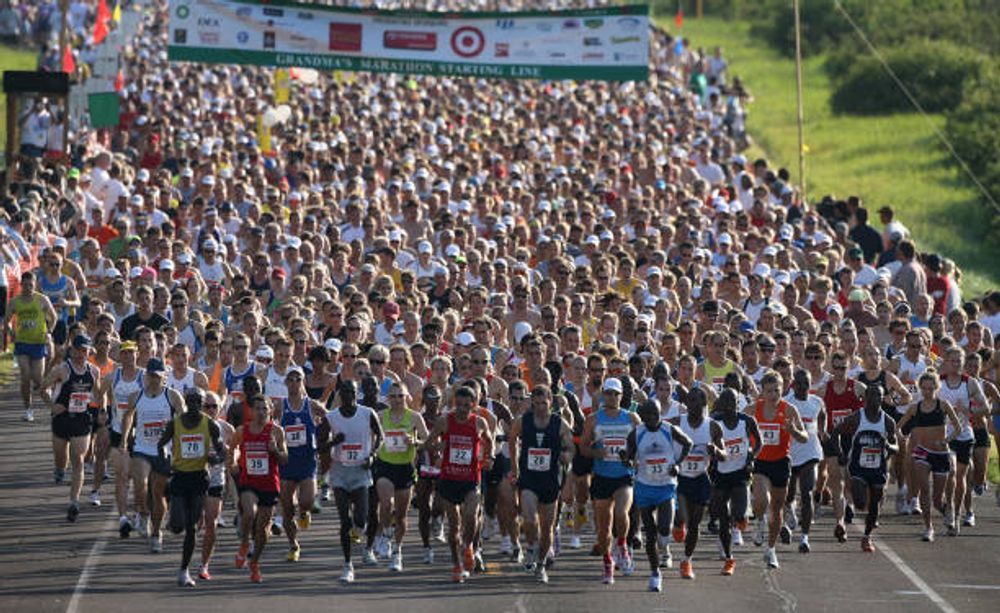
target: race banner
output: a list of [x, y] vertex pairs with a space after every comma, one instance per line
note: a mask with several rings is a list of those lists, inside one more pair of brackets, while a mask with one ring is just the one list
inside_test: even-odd
[[173, 61], [242, 64], [282, 67], [305, 67], [323, 70], [383, 72], [504, 79], [587, 80], [628, 81], [648, 78], [649, 45], [649, 8], [642, 4], [574, 10], [507, 12], [428, 12], [339, 7], [275, 0], [264, 3], [248, 0], [170, 0], [168, 58]]

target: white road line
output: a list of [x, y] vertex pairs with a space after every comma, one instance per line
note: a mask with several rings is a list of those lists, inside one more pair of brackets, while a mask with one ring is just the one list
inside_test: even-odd
[[943, 588], [956, 589], [979, 590], [1000, 590], [1000, 585], [980, 585], [958, 584], [939, 584], [939, 587]]
[[70, 600], [67, 606], [66, 613], [77, 613], [79, 608], [80, 602], [92, 575], [107, 544], [107, 533], [114, 528], [114, 520], [115, 514], [111, 512], [109, 520], [104, 524], [99, 533], [104, 535], [94, 542], [88, 554]]
[[903, 573], [908, 579], [944, 613], [958, 613], [956, 609], [949, 604], [944, 598], [933, 589], [908, 565], [899, 556], [885, 541], [880, 541], [877, 547], [887, 559], [895, 565], [899, 571]]

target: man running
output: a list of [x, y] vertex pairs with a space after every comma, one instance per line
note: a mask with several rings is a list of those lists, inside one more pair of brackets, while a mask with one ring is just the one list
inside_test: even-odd
[[[169, 527], [174, 534], [184, 533], [181, 565], [178, 574], [178, 586], [192, 587], [196, 584], [188, 569], [194, 552], [198, 524], [202, 519], [209, 482], [207, 468], [210, 464], [221, 466], [225, 461], [225, 449], [218, 425], [201, 410], [204, 404], [205, 393], [197, 388], [192, 388], [184, 395], [185, 411], [169, 422], [158, 442], [158, 454], [162, 461], [170, 461], [172, 470], [170, 485], [170, 510]], [[172, 445], [169, 454], [165, 451], [168, 444]]]
[[[311, 524], [311, 513], [316, 493], [316, 472], [317, 466], [316, 423], [325, 417], [323, 406], [308, 397], [305, 392], [303, 370], [297, 366], [292, 366], [286, 371], [285, 380], [288, 396], [283, 400], [279, 424], [283, 429], [288, 450], [288, 461], [280, 467], [281, 485], [281, 504], [285, 531], [289, 544], [288, 561], [297, 562], [300, 556], [300, 545], [297, 539], [298, 529], [307, 530]], [[299, 514], [296, 519], [295, 506], [297, 497]]]
[[816, 485], [818, 464], [824, 457], [822, 442], [828, 439], [825, 407], [822, 398], [809, 392], [811, 385], [811, 376], [805, 368], [797, 368], [793, 374], [792, 389], [783, 399], [797, 409], [808, 435], [808, 440], [804, 443], [793, 440], [791, 446], [791, 457], [792, 476], [789, 486], [785, 510], [785, 524], [782, 528], [782, 542], [790, 542], [791, 532], [795, 527], [796, 516], [794, 506], [795, 493], [797, 488], [801, 504], [801, 517], [798, 521], [801, 531], [799, 551], [804, 554], [810, 552], [809, 534], [814, 515], [814, 502], [813, 493]]
[[[842, 422], [862, 408], [866, 387], [864, 383], [848, 378], [848, 368], [847, 357], [842, 351], [835, 351], [831, 358], [831, 369], [832, 375], [825, 387], [823, 395], [823, 403], [826, 410], [827, 419], [826, 430], [831, 433]], [[835, 521], [834, 536], [841, 544], [847, 540], [845, 517], [848, 523], [853, 520], [853, 509], [848, 503], [847, 498], [850, 494], [845, 488], [847, 479], [846, 468], [842, 463], [847, 454], [841, 443], [849, 441], [851, 431], [844, 431], [848, 438], [844, 439], [836, 437], [828, 438], [824, 452], [828, 477], [827, 485], [831, 491]]]
[[571, 425], [555, 408], [550, 388], [537, 384], [531, 392], [531, 411], [527, 411], [512, 423], [508, 441], [510, 457], [517, 460], [512, 463], [511, 480], [517, 483], [521, 498], [521, 514], [525, 536], [529, 549], [528, 560], [535, 560], [534, 569], [539, 583], [548, 583], [546, 564], [553, 541], [556, 516], [556, 504], [560, 495], [562, 476], [572, 460], [574, 450]]
[[143, 370], [137, 367], [137, 344], [133, 341], [124, 341], [119, 348], [119, 366], [104, 378], [100, 388], [105, 398], [103, 404], [109, 408], [109, 440], [111, 459], [115, 477], [115, 496], [119, 517], [119, 534], [121, 538], [128, 538], [134, 526], [128, 515], [128, 503], [129, 455], [123, 451], [123, 417], [130, 409], [130, 400], [143, 388]]
[[36, 280], [33, 272], [27, 271], [21, 275], [21, 292], [13, 300], [3, 326], [7, 334], [11, 335], [11, 319], [17, 323], [13, 333], [15, 342], [14, 355], [18, 365], [20, 384], [20, 391], [25, 411], [23, 419], [28, 422], [33, 422], [35, 418], [32, 403], [33, 386], [42, 391], [48, 345], [51, 341], [51, 331], [56, 321], [56, 313], [47, 296], [36, 290]]
[[[198, 574], [200, 579], [207, 581], [212, 579], [209, 568], [217, 537], [217, 525], [221, 516], [226, 487], [227, 475], [225, 464], [208, 464], [208, 485], [204, 516], [204, 532], [202, 543], [201, 563]], [[204, 413], [211, 418], [219, 429], [221, 438], [226, 451], [227, 458], [235, 432], [234, 427], [223, 419], [219, 418], [222, 402], [218, 394], [209, 391], [205, 397], [203, 408]]]

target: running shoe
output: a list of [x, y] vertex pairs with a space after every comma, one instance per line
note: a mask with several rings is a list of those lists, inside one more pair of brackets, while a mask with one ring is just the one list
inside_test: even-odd
[[861, 545], [861, 551], [868, 553], [873, 553], [875, 550], [872, 540], [873, 539], [867, 535], [862, 538]]
[[291, 546], [288, 552], [287, 557], [287, 562], [298, 562], [300, 557], [300, 545], [296, 544]]
[[354, 572], [353, 564], [349, 562], [344, 565], [343, 571], [340, 577], [340, 582], [346, 584], [353, 583], [355, 579]]
[[534, 548], [529, 548], [526, 555], [523, 556], [523, 567], [525, 571], [529, 573], [534, 572], [535, 569], [536, 555]]
[[784, 512], [785, 524], [789, 529], [793, 531], [797, 529], [798, 525], [798, 518], [796, 510], [793, 506], [790, 505], [785, 507]]
[[[461, 565], [457, 565], [453, 567], [452, 580], [455, 583], [464, 583], [466, 575]], [[352, 575], [352, 581], [353, 579], [353, 573]]]
[[35, 420], [33, 409], [30, 408], [25, 411], [25, 413], [22, 420], [29, 423], [33, 423]]
[[259, 562], [249, 562], [250, 574], [250, 578], [251, 582], [256, 583], [262, 583], [262, 577]]
[[922, 508], [920, 502], [918, 498], [911, 499], [909, 507], [911, 515], [922, 515]]
[[963, 519], [962, 524], [963, 527], [974, 527], [976, 523], [975, 514], [971, 511], [966, 513]]
[[732, 546], [743, 546], [744, 544], [743, 536], [741, 528], [732, 528]]
[[706, 529], [708, 533], [714, 535], [718, 534], [719, 527], [718, 526], [718, 520], [712, 517], [706, 525]]
[[424, 554], [423, 559], [424, 563], [429, 565], [434, 563], [434, 550], [430, 547], [426, 547], [424, 550]]
[[806, 554], [810, 553], [811, 549], [808, 538], [808, 535], [802, 534], [799, 545], [799, 553]]
[[309, 529], [311, 525], [311, 513], [307, 511], [308, 512], [302, 512], [297, 519], [296, 524], [300, 530], [305, 531]]
[[780, 568], [775, 549], [773, 548], [768, 548], [764, 555], [764, 560], [769, 568], [776, 569]]
[[102, 503], [99, 490], [93, 490], [90, 494], [90, 504], [96, 507], [100, 507]]
[[985, 484], [975, 484], [973, 487], [973, 491], [976, 496], [981, 496], [985, 494], [986, 488]]
[[834, 533], [835, 537], [838, 542], [843, 543], [847, 541], [847, 534], [846, 529], [844, 525], [839, 523], [835, 526]]
[[782, 525], [780, 532], [780, 539], [783, 544], [790, 544], [792, 535], [792, 530], [786, 525]]
[[76, 522], [80, 512], [78, 503], [74, 502], [71, 502], [68, 507], [67, 512], [67, 520], [70, 522]]
[[249, 543], [241, 543], [239, 547], [238, 551], [235, 557], [235, 567], [239, 569], [244, 568], [246, 564], [247, 556], [249, 549]]
[[205, 581], [211, 581], [212, 577], [210, 573], [208, 564], [202, 564], [199, 570], [198, 574], [199, 578]]
[[151, 553], [161, 553], [163, 548], [162, 534], [150, 537], [150, 549]]
[[603, 562], [603, 567], [602, 582], [609, 585], [614, 583], [614, 563], [609, 555], [605, 555]]
[[622, 564], [621, 568], [623, 573], [626, 577], [632, 576], [635, 569], [635, 564], [628, 546], [622, 547], [621, 560]]
[[65, 481], [65, 470], [57, 468], [53, 472], [53, 477], [55, 485], [62, 485]]
[[759, 520], [753, 538], [753, 542], [755, 546], [759, 547], [763, 545], [765, 538], [765, 527], [763, 519]]
[[371, 548], [366, 548], [363, 555], [363, 563], [367, 566], [377, 566], [378, 562], [377, 558], [374, 552]]
[[935, 537], [933, 528], [929, 528], [923, 533], [922, 540], [925, 542], [933, 542]]
[[854, 511], [852, 505], [848, 504], [845, 504], [844, 513], [844, 520], [846, 524], [853, 524], [854, 516]]
[[398, 572], [402, 572], [403, 568], [402, 555], [401, 549], [397, 549], [392, 556], [392, 560], [388, 567], [390, 571]]
[[123, 515], [119, 520], [119, 532], [120, 538], [125, 539], [129, 537], [132, 530], [132, 524], [128, 517]]
[[331, 491], [328, 484], [324, 483], [321, 488], [321, 492], [320, 499], [325, 502], [330, 501], [331, 497]]
[[670, 550], [669, 545], [666, 545], [663, 552], [660, 556], [659, 568], [673, 569], [673, 561], [672, 554]]
[[273, 519], [271, 526], [271, 535], [276, 537], [281, 535], [283, 532], [283, 518], [280, 514]]
[[178, 571], [178, 586], [183, 587], [194, 587], [196, 583], [193, 578], [192, 578], [188, 569]]
[[672, 533], [673, 538], [676, 543], [681, 543], [685, 541], [687, 532], [685, 524], [683, 522], [675, 524], [673, 528]]
[[[583, 546], [580, 538], [577, 534], [572, 534], [570, 542], [570, 549], [579, 549]], [[1000, 505], [1000, 502], [997, 503]]]
[[476, 550], [474, 554], [474, 558], [473, 571], [478, 574], [485, 573], [486, 569], [485, 563], [483, 559], [481, 550]]
[[[511, 539], [508, 535], [504, 535], [501, 540], [499, 548], [500, 554], [510, 556], [513, 552], [513, 545]], [[484, 536], [484, 540], [487, 540]]]
[[735, 559], [731, 558], [725, 560], [723, 568], [721, 572], [722, 576], [731, 576], [734, 574], [736, 563]]
[[662, 588], [662, 577], [659, 572], [655, 572], [650, 575], [648, 586], [648, 590], [652, 592], [660, 592]]
[[695, 575], [692, 564], [690, 560], [683, 560], [680, 565], [680, 574], [681, 578], [691, 580], [695, 579]]
[[470, 545], [463, 548], [463, 568], [469, 570], [473, 569], [475, 565], [475, 553], [473, 547]]
[[549, 582], [547, 571], [544, 564], [538, 566], [536, 573], [536, 578], [539, 583], [544, 584], [548, 584]]

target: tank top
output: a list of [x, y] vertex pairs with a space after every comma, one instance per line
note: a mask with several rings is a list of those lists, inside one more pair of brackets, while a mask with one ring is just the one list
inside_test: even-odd
[[389, 464], [400, 465], [413, 464], [416, 456], [416, 447], [411, 443], [411, 438], [414, 431], [413, 420], [414, 412], [405, 409], [401, 420], [393, 421], [391, 409], [386, 409], [378, 413], [385, 437], [383, 445], [378, 452], [378, 459]]
[[[43, 273], [37, 277], [37, 282], [39, 291], [48, 297], [50, 301], [53, 305], [63, 300], [68, 292], [69, 278], [65, 275], [60, 275], [59, 279], [51, 283]], [[61, 307], [56, 309], [58, 320], [68, 322], [69, 314], [69, 308]]]
[[801, 466], [812, 460], [823, 460], [823, 450], [818, 435], [818, 419], [819, 413], [823, 407], [823, 402], [817, 395], [808, 394], [806, 400], [799, 400], [791, 392], [783, 398], [798, 411], [809, 437], [805, 443], [801, 443], [793, 439], [791, 443], [790, 453], [791, 463], [793, 467]]
[[[969, 389], [969, 377], [963, 374], [958, 384], [953, 387], [949, 384], [946, 378], [942, 377], [939, 393], [940, 398], [949, 402], [959, 417], [962, 427], [958, 435], [953, 438], [958, 441], [967, 441], [975, 439], [971, 419], [962, 419], [963, 415], [970, 414], [971, 396]], [[954, 427], [949, 419], [946, 423], [946, 437], [951, 437]]]
[[59, 391], [55, 395], [55, 404], [66, 407], [71, 416], [79, 415], [86, 412], [93, 398], [93, 392], [98, 379], [95, 367], [89, 362], [85, 364], [82, 372], [77, 372], [69, 358], [66, 362], [70, 376], [59, 386]]
[[521, 486], [533, 490], [558, 489], [560, 468], [559, 456], [562, 450], [560, 433], [562, 422], [559, 414], [551, 414], [545, 428], [538, 428], [535, 423], [533, 411], [528, 411], [521, 417], [522, 433], [518, 461]]
[[123, 414], [129, 409], [129, 400], [132, 395], [142, 390], [143, 370], [139, 369], [136, 373], [135, 378], [130, 381], [126, 381], [122, 376], [122, 370], [120, 367], [116, 370], [112, 386], [112, 399], [113, 403], [110, 409], [110, 426], [112, 431], [121, 434], [121, 422]]
[[316, 460], [316, 427], [310, 409], [310, 402], [309, 398], [303, 398], [301, 404], [297, 409], [293, 409], [287, 398], [282, 403], [282, 410], [280, 423], [285, 433], [285, 438], [289, 456], [287, 465], [283, 467], [293, 471], [298, 468], [315, 466]]
[[203, 261], [200, 262], [198, 268], [204, 280], [209, 283], [222, 283], [225, 278], [225, 272], [221, 260], [217, 260], [213, 265]]
[[287, 387], [285, 381], [285, 376], [287, 373], [287, 367], [285, 373], [278, 373], [274, 366], [270, 366], [267, 370], [263, 386], [264, 394], [269, 397], [275, 406], [281, 406], [281, 402], [288, 397]]
[[660, 487], [676, 485], [677, 479], [672, 473], [672, 468], [675, 462], [675, 454], [670, 425], [661, 423], [656, 430], [650, 430], [643, 424], [636, 425], [636, 462], [637, 468], [636, 481], [641, 484], [654, 487]]
[[183, 396], [189, 390], [195, 387], [194, 377], [195, 371], [189, 367], [184, 377], [178, 378], [175, 375], [172, 369], [168, 372], [168, 376], [166, 384], [168, 388], [173, 389]]
[[863, 369], [857, 376], [857, 380], [867, 386], [878, 386], [883, 390], [884, 398], [882, 405], [883, 411], [890, 414], [902, 413], [902, 409], [887, 402], [885, 399], [888, 395], [888, 389], [886, 383], [886, 370], [880, 370], [877, 377], [870, 379]]
[[680, 429], [692, 440], [692, 446], [686, 457], [681, 460], [680, 475], [687, 478], [697, 478], [707, 473], [710, 458], [708, 448], [711, 441], [711, 419], [706, 416], [697, 427], [690, 425], [688, 417], [682, 418], [679, 425]]
[[933, 409], [929, 411], [923, 411], [921, 407], [922, 402], [917, 402], [914, 414], [909, 424], [912, 428], [923, 427], [939, 427], [945, 425], [945, 416], [942, 408], [940, 399], [937, 399]]
[[327, 417], [331, 430], [331, 437], [339, 432], [345, 433], [344, 441], [330, 449], [332, 456], [335, 461], [344, 466], [360, 466], [371, 454], [371, 420], [376, 415], [374, 410], [364, 405], [358, 405], [355, 414], [350, 417], [345, 417], [339, 408], [328, 413]]
[[243, 426], [240, 444], [240, 459], [239, 463], [240, 471], [239, 486], [250, 488], [263, 492], [278, 492], [280, 483], [278, 469], [277, 456], [270, 453], [268, 448], [272, 429], [275, 425], [269, 420], [265, 424], [261, 431], [256, 434], [252, 433], [249, 422]]
[[[210, 488], [218, 487], [220, 488], [224, 487], [226, 479], [226, 470], [225, 463], [219, 463], [208, 465], [209, 485]], [[217, 419], [213, 420], [220, 432], [220, 436], [225, 442], [225, 436], [221, 420]]]
[[174, 408], [170, 403], [166, 387], [157, 396], [151, 397], [142, 390], [136, 402], [135, 409], [135, 435], [134, 452], [156, 457], [158, 453], [157, 444], [165, 429], [166, 425], [174, 416]]
[[26, 301], [19, 297], [13, 300], [13, 308], [16, 319], [15, 342], [30, 344], [45, 344], [47, 341], [48, 327], [40, 296], [36, 294]]
[[833, 380], [828, 382], [822, 398], [827, 411], [827, 431], [832, 432], [835, 427], [863, 407], [864, 402], [856, 393], [854, 380], [848, 379], [843, 392], [835, 392]]
[[480, 459], [480, 437], [477, 431], [474, 416], [470, 414], [469, 419], [462, 421], [458, 420], [454, 412], [447, 414], [447, 427], [444, 436], [444, 446], [441, 467], [441, 478], [447, 480], [479, 483], [481, 474]]
[[627, 437], [634, 427], [629, 413], [620, 409], [617, 416], [612, 417], [603, 408], [595, 413], [594, 441], [597, 448], [601, 450], [601, 456], [594, 458], [594, 474], [600, 476], [613, 479], [628, 477], [631, 473], [630, 469], [621, 461], [620, 452], [625, 451]]
[[209, 423], [211, 419], [201, 413], [198, 423], [191, 429], [184, 425], [182, 415], [177, 415], [173, 421], [173, 433], [172, 466], [173, 470], [181, 472], [196, 472], [205, 471], [208, 463], [208, 453], [211, 440]]
[[201, 352], [202, 344], [198, 338], [193, 327], [193, 323], [189, 321], [187, 325], [177, 333], [177, 342], [183, 343], [189, 350], [192, 355], [197, 355]]
[[717, 394], [721, 392], [724, 386], [725, 377], [729, 374], [735, 371], [735, 364], [730, 360], [726, 359], [724, 363], [721, 367], [715, 367], [706, 359], [702, 364], [704, 375], [703, 382], [712, 386]]
[[747, 463], [750, 446], [750, 438], [747, 426], [748, 416], [738, 412], [737, 422], [733, 428], [729, 428], [723, 420], [718, 420], [722, 431], [723, 442], [727, 455], [725, 460], [716, 461], [716, 471], [721, 474], [731, 474], [745, 469]]
[[246, 370], [238, 374], [234, 373], [231, 366], [226, 367], [223, 377], [227, 393], [230, 397], [232, 403], [242, 403], [245, 399], [245, 395], [243, 391], [243, 380], [247, 377], [255, 374], [255, 362], [249, 362]]
[[927, 363], [923, 356], [919, 356], [916, 362], [909, 361], [905, 354], [904, 352], [898, 356], [899, 362], [899, 378], [901, 382], [914, 397], [918, 397], [919, 393], [917, 382], [919, 378], [927, 369]]
[[827, 383], [832, 379], [829, 372], [823, 371], [819, 377], [812, 380], [812, 386], [808, 393], [823, 397]]
[[105, 280], [108, 262], [105, 258], [99, 258], [97, 266], [91, 267], [86, 261], [81, 259], [80, 263], [89, 289], [95, 289], [101, 287]]
[[863, 411], [859, 415], [858, 427], [852, 439], [849, 461], [849, 469], [851, 473], [873, 470], [884, 474], [886, 470], [887, 443], [886, 438], [886, 425], [885, 420], [889, 418], [884, 412], [880, 412], [877, 420], [873, 422], [869, 420]]
[[779, 401], [774, 416], [770, 419], [764, 419], [764, 399], [759, 399], [756, 403], [754, 416], [757, 422], [761, 438], [762, 447], [757, 459], [764, 461], [777, 461], [788, 457], [790, 450], [790, 436], [785, 428], [786, 412], [788, 405], [783, 399]]

